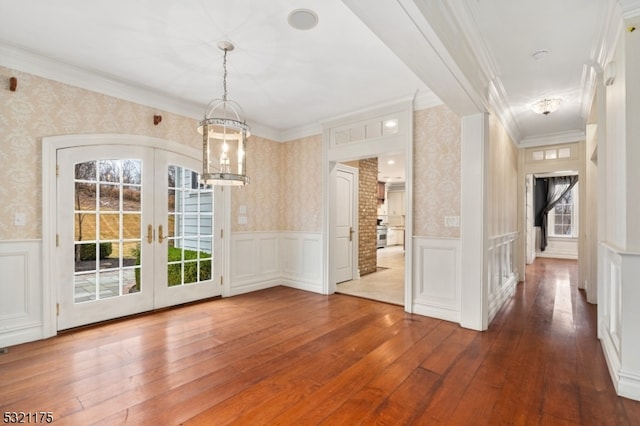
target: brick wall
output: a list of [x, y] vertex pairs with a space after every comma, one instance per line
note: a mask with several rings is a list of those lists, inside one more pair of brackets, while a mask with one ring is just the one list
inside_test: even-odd
[[359, 264], [360, 276], [370, 273], [375, 272], [377, 268], [377, 252], [376, 245], [377, 193], [378, 171], [378, 158], [371, 158], [359, 161]]

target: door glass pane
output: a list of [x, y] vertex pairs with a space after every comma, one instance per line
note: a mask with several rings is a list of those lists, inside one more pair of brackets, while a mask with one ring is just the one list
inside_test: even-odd
[[[140, 250], [142, 238], [141, 211], [142, 161], [135, 159], [103, 160], [79, 163], [75, 165], [74, 199], [75, 203], [74, 231], [75, 269], [74, 303], [79, 303], [116, 297], [140, 291]], [[101, 182], [96, 186], [95, 180]]]
[[178, 166], [173, 165], [168, 168], [168, 233], [167, 259], [168, 265], [168, 286], [175, 286], [210, 280], [212, 276], [211, 272], [213, 215], [213, 192], [211, 186], [200, 185], [198, 172]]

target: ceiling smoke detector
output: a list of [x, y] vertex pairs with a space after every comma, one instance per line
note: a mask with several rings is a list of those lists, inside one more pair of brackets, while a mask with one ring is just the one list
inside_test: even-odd
[[307, 9], [296, 9], [291, 12], [288, 16], [288, 22], [290, 26], [296, 29], [301, 30], [309, 30], [315, 27], [318, 23], [319, 19], [317, 14], [311, 10]]

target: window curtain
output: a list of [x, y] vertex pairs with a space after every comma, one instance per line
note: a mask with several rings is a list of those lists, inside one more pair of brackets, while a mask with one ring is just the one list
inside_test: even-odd
[[548, 230], [548, 214], [555, 206], [575, 185], [578, 181], [578, 175], [568, 176], [553, 177], [549, 178], [546, 204], [543, 210], [542, 218], [540, 248], [542, 252], [545, 250], [548, 244], [547, 240]]

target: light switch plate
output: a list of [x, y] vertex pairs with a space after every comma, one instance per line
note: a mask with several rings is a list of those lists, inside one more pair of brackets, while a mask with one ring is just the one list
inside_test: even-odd
[[24, 213], [18, 212], [20, 213], [15, 213], [14, 218], [14, 225], [17, 226], [25, 226], [26, 224], [26, 214]]
[[445, 227], [458, 227], [460, 226], [459, 221], [459, 216], [445, 216]]

